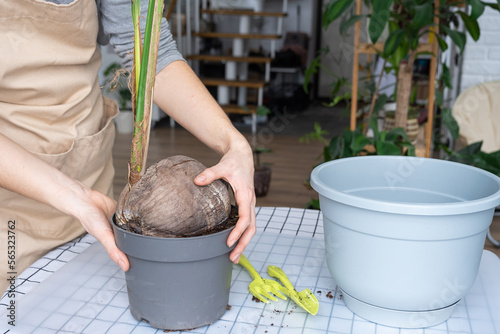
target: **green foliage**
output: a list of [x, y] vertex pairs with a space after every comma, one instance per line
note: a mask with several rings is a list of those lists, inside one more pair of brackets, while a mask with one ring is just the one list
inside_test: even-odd
[[[155, 80], [159, 38], [161, 31], [161, 21], [163, 10], [163, 0], [149, 0], [148, 10], [146, 20], [144, 38], [142, 38], [140, 28], [140, 0], [132, 0], [131, 9], [132, 21], [134, 25], [134, 59], [133, 57], [134, 77], [133, 90], [134, 104], [133, 108], [134, 114], [134, 133], [132, 141], [132, 148], [129, 169], [129, 185], [131, 186], [140, 179], [146, 168], [148, 146], [150, 131], [150, 125], [153, 88]], [[142, 41], [142, 49], [140, 46]]]
[[[441, 51], [449, 49], [448, 39], [463, 53], [467, 42], [467, 34], [476, 42], [480, 37], [480, 28], [477, 21], [487, 6], [500, 12], [500, 0], [495, 3], [489, 3], [478, 0], [465, 0], [465, 4], [470, 8], [462, 9], [463, 0], [441, 0], [437, 9], [434, 8], [435, 0], [364, 0], [364, 5], [372, 11], [367, 15], [355, 15], [354, 0], [330, 0], [325, 7], [322, 20], [324, 30], [334, 21], [340, 19], [340, 32], [345, 35], [353, 25], [364, 19], [369, 18], [368, 33], [372, 43], [377, 42], [385, 29], [390, 33], [384, 43], [382, 51], [377, 51], [378, 55], [387, 62], [386, 72], [394, 71], [397, 77], [400, 62], [405, 59], [416, 57], [420, 52], [420, 39], [427, 34], [436, 39]], [[365, 136], [361, 130], [346, 131], [328, 141], [325, 137], [327, 133], [317, 123], [313, 132], [302, 137], [300, 141], [319, 140], [325, 144], [322, 156], [325, 161], [351, 156], [375, 154], [383, 155], [415, 155], [415, 149], [408, 139], [403, 129], [394, 129], [388, 132], [378, 131], [375, 118], [371, 118], [369, 126], [374, 135], [370, 137]], [[351, 98], [351, 93], [341, 93], [340, 88], [348, 85], [347, 80], [337, 77], [321, 64], [321, 58], [328, 53], [328, 48], [321, 51], [307, 70], [304, 87], [306, 91], [311, 79], [320, 69], [324, 70], [335, 79], [332, 85], [331, 101], [327, 106], [332, 106]], [[436, 85], [436, 103], [441, 109], [442, 124], [446, 126], [454, 138], [458, 138], [459, 127], [449, 108], [444, 108], [442, 87], [452, 88], [450, 72], [446, 64], [440, 63], [442, 75], [439, 79], [441, 85]], [[493, 170], [498, 162], [498, 153], [487, 155], [475, 146], [465, 151], [460, 151], [453, 154], [446, 148], [452, 158], [467, 161], [472, 164]], [[379, 96], [373, 109], [375, 115], [388, 100], [388, 96]], [[436, 14], [439, 20], [439, 26], [435, 27]], [[434, 33], [439, 27], [439, 34]], [[465, 34], [461, 29], [465, 26]]]
[[258, 106], [256, 110], [256, 114], [259, 116], [263, 116], [267, 115], [271, 113], [270, 109], [265, 106], [261, 105], [263, 106]]
[[480, 168], [500, 176], [500, 151], [489, 153], [481, 152], [482, 142], [477, 142], [469, 145], [456, 152], [450, 151], [452, 150], [445, 149], [448, 154], [448, 160], [466, 164]]
[[449, 130], [451, 135], [453, 139], [458, 139], [459, 135], [459, 126], [452, 114], [451, 109], [449, 108], [442, 108], [441, 111], [441, 116], [443, 124]]
[[[328, 141], [324, 136], [328, 133], [316, 122], [314, 132], [301, 137], [301, 142], [308, 142], [311, 140], [318, 140], [325, 143], [322, 154], [322, 163], [338, 159], [366, 155], [394, 155], [415, 156], [415, 146], [410, 142], [406, 133], [403, 128], [395, 128], [389, 131], [378, 131], [377, 117], [372, 117], [368, 126], [373, 131], [373, 136], [364, 135], [361, 129], [352, 130], [346, 130], [340, 135], [335, 136]], [[309, 208], [319, 209], [319, 201], [313, 198], [306, 206]], [[309, 187], [309, 179], [305, 184]]]
[[[415, 156], [415, 149], [409, 140], [405, 131], [401, 128], [395, 128], [389, 131], [379, 131], [377, 125], [377, 118], [373, 116], [368, 126], [373, 132], [373, 136], [364, 135], [360, 129], [353, 130], [346, 130], [340, 135], [335, 136], [325, 143], [323, 158], [323, 162], [325, 162], [337, 159], [362, 155], [402, 155]], [[307, 135], [307, 138], [325, 142], [323, 135], [327, 133], [316, 122], [315, 127], [315, 131]]]
[[319, 199], [311, 199], [306, 205], [306, 209], [314, 209], [319, 210], [320, 206], [319, 203]]
[[409, 140], [405, 131], [401, 128], [395, 128], [389, 131], [378, 131], [376, 118], [373, 116], [369, 126], [373, 132], [373, 136], [367, 137], [359, 128], [353, 131], [349, 130], [344, 131], [341, 135], [333, 137], [324, 151], [324, 162], [347, 157], [352, 157], [362, 155], [404, 155], [415, 156], [415, 149]]
[[370, 17], [369, 28], [369, 32], [370, 38], [373, 43], [377, 42], [379, 38], [386, 26], [390, 16], [390, 10], [392, 3], [393, 5], [393, 0], [376, 0], [378, 1], [373, 1], [372, 6], [372, 12]]
[[299, 138], [299, 142], [304, 143], [308, 143], [313, 140], [316, 140], [324, 143], [328, 143], [328, 141], [324, 136], [328, 135], [327, 131], [321, 128], [321, 126], [318, 122], [314, 122], [314, 131], [310, 133], [304, 135]]
[[327, 6], [323, 14], [322, 20], [322, 24], [325, 29], [334, 21], [346, 12], [347, 9], [351, 7], [355, 0], [336, 0], [330, 2]]
[[[256, 114], [259, 116], [263, 116], [267, 115], [271, 113], [271, 110], [267, 107], [263, 105], [261, 106], [257, 106], [256, 110]], [[248, 113], [249, 113], [250, 115], [251, 111], [246, 105], [241, 105], [240, 108], [244, 110]]]
[[470, 5], [471, 10], [470, 19], [475, 20], [477, 20], [483, 13], [485, 9], [485, 4], [478, 0], [468, 0], [465, 2], [469, 5]]
[[350, 28], [357, 22], [367, 17], [366, 15], [354, 15], [350, 17], [344, 16], [343, 15], [342, 21], [340, 25], [340, 33], [343, 35], [345, 35]]
[[450, 29], [450, 28], [443, 25], [441, 27], [442, 29], [451, 39], [457, 46], [460, 50], [461, 54], [462, 53], [465, 47], [466, 43], [466, 35], [463, 33], [459, 31], [455, 31]]
[[365, 5], [372, 8], [370, 15], [354, 15], [355, 0], [332, 0], [326, 5], [323, 17], [323, 26], [325, 30], [331, 23], [340, 18], [341, 19], [340, 30], [341, 34], [345, 34], [355, 23], [369, 17], [368, 29], [369, 37], [374, 43], [378, 41], [385, 28], [389, 30], [389, 38], [385, 41], [382, 56], [390, 62], [396, 71], [400, 60], [405, 58], [411, 52], [415, 52], [420, 45], [419, 40], [423, 35], [434, 31], [434, 16], [438, 16], [440, 20], [439, 26], [440, 35], [436, 36], [440, 49], [444, 51], [449, 47], [444, 37], [449, 36], [453, 43], [463, 52], [467, 41], [466, 34], [461, 31], [461, 22], [466, 29], [467, 34], [476, 42], [480, 37], [480, 28], [477, 21], [484, 12], [486, 6], [499, 11], [500, 0], [497, 0], [498, 4], [485, 2], [478, 0], [466, 0], [465, 2], [469, 9], [464, 11], [459, 7], [463, 5], [463, 1], [441, 1], [437, 13], [434, 12], [434, 0], [365, 0]]
[[258, 168], [262, 166], [261, 163], [261, 154], [266, 153], [270, 153], [274, 152], [270, 149], [266, 147], [255, 147], [254, 149], [253, 147], [254, 162], [255, 168]]

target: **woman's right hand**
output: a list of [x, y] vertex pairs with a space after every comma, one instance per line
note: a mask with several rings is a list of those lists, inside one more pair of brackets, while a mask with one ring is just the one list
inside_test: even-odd
[[111, 219], [116, 207], [115, 201], [101, 193], [93, 190], [80, 182], [76, 181], [52, 166], [39, 159], [5, 136], [0, 133], [0, 144], [2, 155], [0, 162], [0, 187], [4, 188], [53, 207], [64, 213], [68, 214], [79, 220], [84, 228], [100, 242], [102, 243], [112, 260], [118, 264], [122, 270], [126, 271], [130, 267], [126, 255], [117, 248], [111, 225]]
[[129, 270], [129, 262], [127, 257], [123, 252], [119, 250], [115, 242], [114, 234], [112, 228], [112, 217], [116, 210], [116, 201], [97, 191], [82, 186], [83, 195], [78, 202], [77, 209], [73, 215], [77, 218], [88, 233], [92, 235], [103, 245], [111, 259], [124, 271]]

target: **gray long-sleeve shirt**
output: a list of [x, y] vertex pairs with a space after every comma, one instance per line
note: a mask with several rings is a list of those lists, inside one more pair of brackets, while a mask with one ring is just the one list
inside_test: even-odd
[[[96, 0], [99, 19], [99, 28], [98, 43], [102, 45], [110, 44], [113, 48], [115, 53], [122, 58], [122, 66], [132, 71], [134, 40], [134, 30], [131, 13], [131, 0]], [[160, 42], [157, 61], [157, 73], [173, 61], [184, 59], [177, 49], [176, 44], [170, 32], [167, 21], [163, 17], [162, 21]], [[144, 33], [149, 0], [141, 0], [141, 29], [143, 35]], [[45, 0], [57, 4], [68, 4], [74, 1], [90, 1], [88, 0]]]

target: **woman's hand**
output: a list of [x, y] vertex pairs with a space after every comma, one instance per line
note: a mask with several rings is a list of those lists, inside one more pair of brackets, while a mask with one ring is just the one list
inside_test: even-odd
[[116, 201], [97, 191], [84, 187], [79, 201], [78, 210], [72, 214], [81, 222], [82, 226], [102, 244], [106, 250], [110, 258], [124, 271], [129, 270], [129, 264], [127, 256], [116, 246], [114, 235], [111, 225], [112, 217], [116, 210]]
[[228, 182], [232, 186], [238, 207], [239, 218], [236, 226], [229, 236], [227, 243], [229, 248], [239, 240], [238, 244], [231, 253], [230, 258], [232, 262], [238, 263], [241, 254], [256, 233], [255, 206], [255, 201], [254, 182], [253, 178], [254, 170], [253, 159], [251, 150], [248, 144], [240, 146], [240, 149], [230, 149], [222, 158], [218, 164], [210, 168], [208, 168], [195, 178], [195, 183], [201, 186], [206, 185], [218, 179], [222, 179]]
[[254, 168], [252, 151], [248, 142], [238, 130], [234, 128], [230, 120], [196, 75], [186, 63], [181, 61], [176, 61], [171, 63], [159, 72], [156, 77], [154, 99], [156, 104], [185, 128], [213, 150], [220, 154], [222, 158], [218, 164], [205, 170], [194, 182], [199, 185], [206, 185], [217, 179], [222, 179], [228, 182], [233, 188], [239, 211], [239, 219], [236, 226], [228, 238], [228, 245], [231, 246], [239, 240], [238, 244], [232, 252], [230, 257], [233, 262], [237, 263], [241, 254], [256, 232], [255, 217], [255, 199], [253, 177]]

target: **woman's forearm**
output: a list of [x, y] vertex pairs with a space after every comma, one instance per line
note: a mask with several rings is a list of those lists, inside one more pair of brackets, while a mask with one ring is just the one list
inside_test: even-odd
[[30, 198], [49, 205], [65, 213], [73, 215], [75, 210], [73, 201], [76, 196], [82, 195], [85, 191], [81, 184], [75, 181], [58, 170], [33, 155], [0, 133], [0, 145], [2, 153], [2, 159], [0, 159], [0, 187], [4, 188]]
[[[123, 270], [128, 270], [129, 264], [126, 255], [118, 249], [115, 243], [113, 232], [110, 225], [111, 216], [115, 212], [116, 204], [114, 200], [99, 192], [93, 190], [79, 181], [73, 179], [52, 166], [39, 159], [0, 133], [0, 148], [2, 155], [0, 162], [0, 187], [6, 189], [48, 205], [79, 220], [83, 227], [103, 244], [109, 255]], [[29, 207], [24, 209], [29, 211]]]
[[156, 77], [154, 100], [158, 106], [204, 143], [223, 156], [217, 165], [208, 168], [195, 178], [194, 182], [201, 186], [207, 185], [217, 179], [225, 179], [232, 187], [238, 207], [239, 219], [234, 229], [228, 237], [227, 244], [231, 246], [238, 241], [237, 245], [231, 253], [230, 258], [233, 262], [237, 263], [241, 254], [252, 238], [256, 231], [255, 216], [255, 199], [253, 174], [254, 170], [252, 150], [248, 142], [240, 132], [235, 129], [227, 116], [202, 83], [187, 64], [182, 61], [176, 61], [166, 66]]
[[234, 128], [230, 120], [192, 70], [184, 61], [175, 61], [164, 68], [156, 77], [154, 96], [155, 103], [163, 110], [172, 117], [181, 125], [204, 143], [215, 151], [222, 155], [228, 152], [230, 146], [241, 145], [241, 149], [249, 149], [248, 143], [241, 133]]

